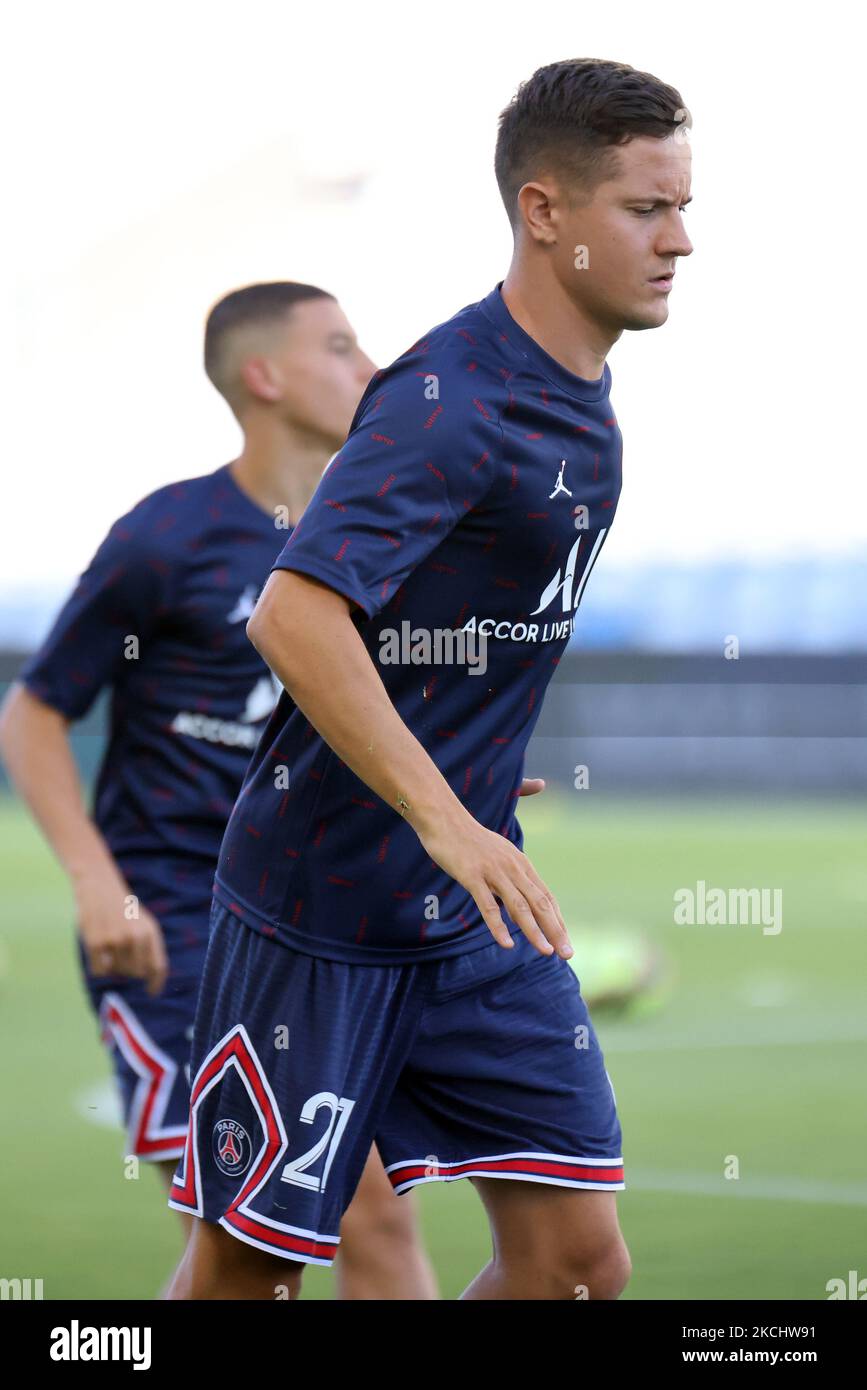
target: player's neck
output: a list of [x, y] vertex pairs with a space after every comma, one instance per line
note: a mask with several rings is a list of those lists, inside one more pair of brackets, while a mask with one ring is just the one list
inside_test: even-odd
[[552, 357], [570, 372], [588, 381], [596, 381], [602, 376], [608, 352], [621, 333], [607, 334], [603, 327], [584, 313], [564, 291], [548, 263], [516, 252], [501, 290], [503, 300], [513, 319]]
[[240, 456], [230, 465], [233, 478], [241, 489], [264, 511], [272, 515], [278, 506], [287, 508], [289, 522], [294, 525], [306, 507], [332, 454], [320, 441], [302, 441], [273, 433], [247, 431]]

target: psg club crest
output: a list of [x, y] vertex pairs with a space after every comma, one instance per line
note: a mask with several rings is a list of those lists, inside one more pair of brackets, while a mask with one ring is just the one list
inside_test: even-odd
[[230, 1176], [243, 1173], [250, 1165], [252, 1154], [252, 1144], [247, 1131], [238, 1123], [229, 1119], [221, 1119], [214, 1126], [212, 1137], [212, 1149], [214, 1161], [222, 1172]]

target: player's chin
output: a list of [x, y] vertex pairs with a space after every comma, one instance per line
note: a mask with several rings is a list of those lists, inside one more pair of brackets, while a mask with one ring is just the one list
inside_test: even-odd
[[666, 322], [669, 315], [669, 310], [667, 299], [661, 295], [655, 294], [653, 302], [636, 302], [625, 317], [623, 327], [630, 331], [638, 331], [657, 327]]
[[346, 421], [345, 427], [341, 429], [341, 424], [331, 420], [326, 424], [319, 427], [319, 434], [322, 442], [332, 457], [341, 449], [346, 440], [351, 422], [351, 414]]

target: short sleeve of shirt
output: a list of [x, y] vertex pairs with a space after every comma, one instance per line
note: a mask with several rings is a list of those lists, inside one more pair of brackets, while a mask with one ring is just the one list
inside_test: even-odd
[[44, 643], [24, 667], [19, 677], [33, 694], [73, 720], [85, 715], [101, 689], [122, 675], [133, 653], [140, 657], [144, 645], [157, 626], [166, 604], [170, 567], [156, 544], [153, 510], [146, 499], [112, 526], [60, 613]]
[[464, 366], [438, 371], [436, 362], [408, 355], [371, 380], [358, 409], [348, 439], [330, 465], [273, 568], [297, 571], [318, 579], [360, 605], [370, 619], [392, 598], [404, 579], [425, 560], [471, 509], [478, 506], [494, 483], [503, 446], [497, 407], [474, 392], [472, 376]]

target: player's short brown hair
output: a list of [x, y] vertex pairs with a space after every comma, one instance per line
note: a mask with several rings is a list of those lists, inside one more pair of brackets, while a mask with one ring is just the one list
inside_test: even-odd
[[648, 73], [636, 70], [627, 64], [598, 59], [571, 59], [546, 65], [521, 84], [508, 106], [500, 113], [494, 172], [513, 231], [518, 223], [518, 192], [526, 182], [549, 173], [566, 181], [578, 197], [591, 198], [598, 184], [617, 175], [616, 149], [637, 136], [667, 138], [680, 126], [691, 127], [691, 118], [678, 91]]
[[209, 380], [237, 413], [236, 388], [226, 372], [227, 346], [237, 330], [277, 324], [299, 303], [319, 298], [335, 299], [333, 295], [319, 287], [299, 282], [281, 282], [256, 283], [233, 291], [219, 300], [211, 309], [206, 320], [204, 343], [204, 367]]

